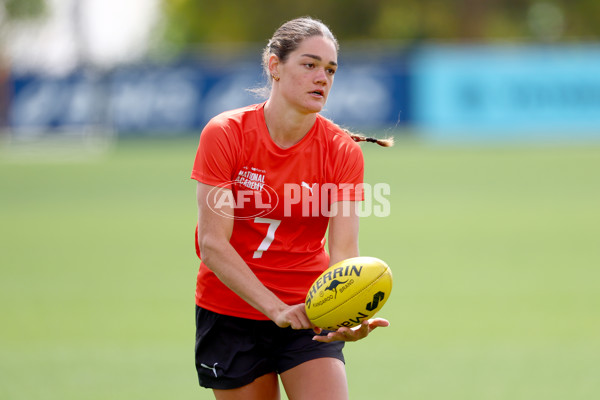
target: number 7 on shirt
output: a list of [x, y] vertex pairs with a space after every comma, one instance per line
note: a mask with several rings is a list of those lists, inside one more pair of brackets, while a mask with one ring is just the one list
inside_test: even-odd
[[261, 258], [264, 251], [268, 250], [275, 236], [275, 232], [279, 226], [282, 220], [278, 220], [263, 218], [255, 218], [254, 221], [256, 223], [264, 223], [269, 224], [266, 236], [260, 244], [257, 250], [253, 253], [253, 258]]

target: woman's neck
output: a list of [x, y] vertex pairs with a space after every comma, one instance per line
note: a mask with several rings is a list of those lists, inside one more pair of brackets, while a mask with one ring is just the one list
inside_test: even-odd
[[291, 108], [281, 105], [281, 102], [276, 103], [269, 99], [266, 103], [264, 109], [264, 115], [269, 133], [273, 141], [279, 146], [283, 148], [288, 148], [299, 142], [310, 130], [314, 125], [316, 118], [316, 113], [311, 113], [305, 114]]

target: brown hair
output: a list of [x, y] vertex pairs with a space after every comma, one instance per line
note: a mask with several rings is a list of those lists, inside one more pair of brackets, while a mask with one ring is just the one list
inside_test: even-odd
[[353, 133], [346, 129], [342, 128], [355, 142], [360, 142], [365, 141], [371, 143], [376, 143], [383, 147], [390, 147], [394, 145], [394, 141], [393, 136], [385, 139], [378, 139], [373, 137], [369, 137], [359, 134]]

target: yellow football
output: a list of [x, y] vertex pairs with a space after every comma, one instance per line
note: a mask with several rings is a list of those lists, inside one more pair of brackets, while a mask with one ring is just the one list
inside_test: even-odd
[[308, 292], [305, 303], [306, 314], [312, 323], [318, 327], [328, 330], [336, 330], [341, 327], [353, 327], [359, 325], [363, 321], [372, 317], [381, 309], [389, 297], [392, 289], [392, 274], [390, 269], [384, 261], [373, 257], [354, 257], [339, 262], [325, 270], [314, 282]]

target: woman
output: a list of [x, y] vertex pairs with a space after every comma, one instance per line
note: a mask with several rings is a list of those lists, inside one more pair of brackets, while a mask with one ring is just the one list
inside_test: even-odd
[[[276, 32], [263, 52], [263, 65], [269, 78], [270, 94], [266, 102], [227, 112], [212, 119], [202, 132], [192, 175], [196, 181], [199, 213], [196, 246], [201, 261], [196, 290], [196, 365], [201, 386], [212, 388], [217, 399], [279, 399], [279, 375], [289, 399], [348, 399], [347, 386], [342, 350], [344, 342], [362, 339], [376, 327], [389, 325], [388, 321], [381, 319], [366, 321], [357, 329], [340, 328], [337, 332], [325, 332], [311, 324], [306, 315], [303, 302], [310, 285], [327, 266], [358, 255], [358, 218], [355, 202], [362, 200], [363, 157], [356, 140], [376, 141], [386, 146], [392, 143], [351, 134], [318, 114], [325, 105], [337, 68], [337, 41], [325, 24], [310, 18], [300, 18], [285, 23]], [[306, 213], [306, 200], [315, 198], [315, 193], [321, 193], [319, 201], [326, 209], [327, 213]], [[325, 233], [328, 228], [328, 254], [325, 250]]]

